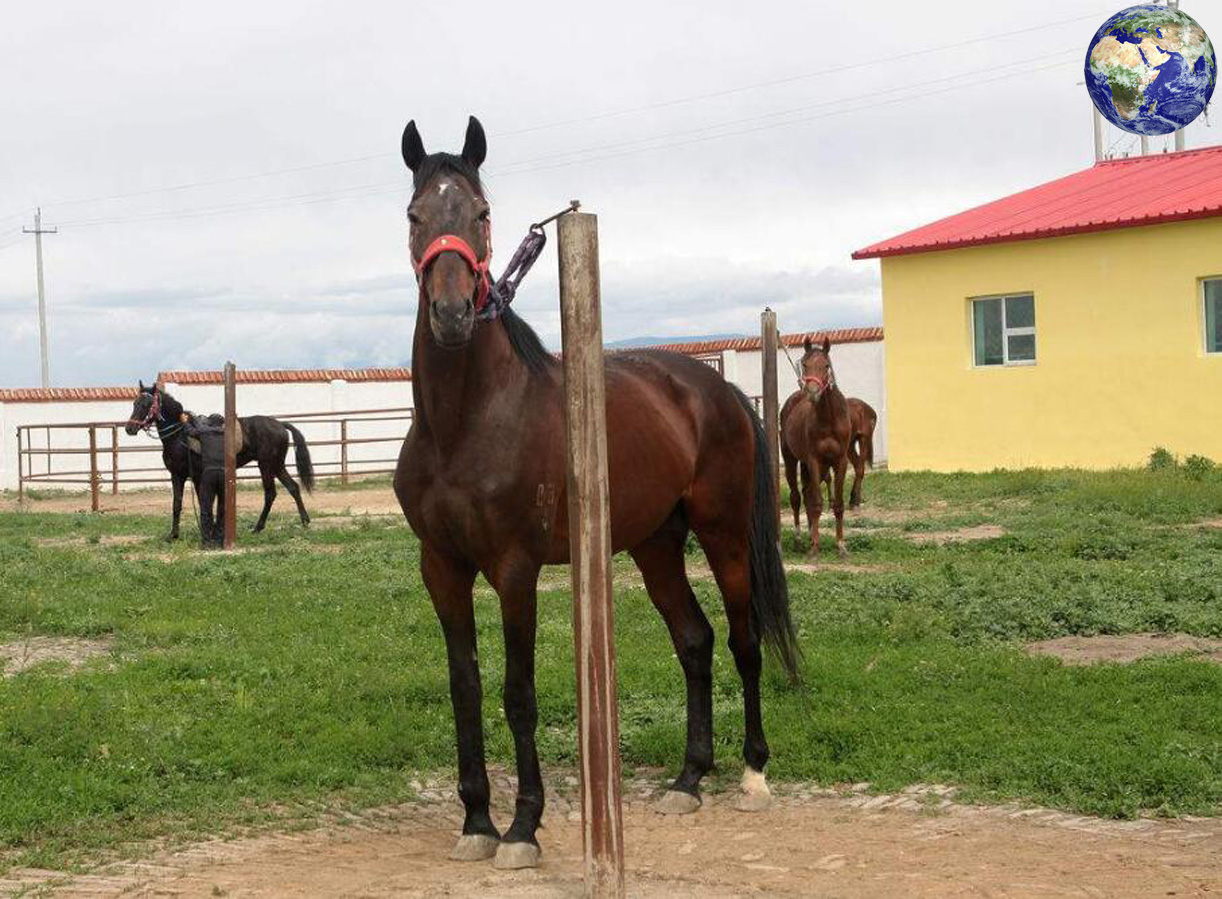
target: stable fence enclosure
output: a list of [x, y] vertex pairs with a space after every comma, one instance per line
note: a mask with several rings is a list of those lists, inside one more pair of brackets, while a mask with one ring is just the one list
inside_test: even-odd
[[[103, 421], [18, 425], [16, 431], [17, 491], [22, 500], [27, 490], [46, 487], [90, 490], [92, 509], [99, 510], [103, 494], [170, 483], [161, 458], [162, 444], [153, 431], [130, 436], [124, 431], [125, 422]], [[413, 408], [401, 406], [375, 409], [303, 412], [271, 416], [300, 430], [306, 441], [318, 477], [336, 477], [345, 483], [354, 478], [394, 472], [400, 446], [413, 421]], [[252, 465], [238, 471], [238, 480], [259, 480], [258, 468]], [[295, 449], [291, 445], [285, 462], [295, 475]]]

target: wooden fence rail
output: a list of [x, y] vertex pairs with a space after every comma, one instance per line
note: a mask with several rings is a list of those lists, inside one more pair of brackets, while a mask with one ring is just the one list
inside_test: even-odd
[[[18, 499], [23, 502], [27, 490], [45, 485], [89, 489], [92, 509], [99, 510], [102, 490], [107, 487], [112, 495], [119, 493], [120, 486], [144, 486], [168, 483], [168, 473], [160, 463], [161, 441], [141, 435], [123, 444], [120, 434], [124, 423], [106, 421], [18, 425], [17, 432]], [[318, 477], [337, 477], [347, 484], [351, 477], [394, 472], [399, 448], [414, 418], [411, 407], [390, 407], [377, 409], [309, 412], [275, 416], [280, 421], [301, 426], [320, 426], [338, 429], [338, 438], [313, 438], [306, 434]], [[380, 425], [383, 431], [394, 421], [403, 424], [391, 434], [370, 434], [369, 425]], [[351, 449], [386, 444], [387, 452], [368, 456]], [[318, 449], [339, 447], [335, 458], [317, 459]], [[238, 473], [238, 480], [259, 479], [259, 473], [252, 468]], [[124, 460], [134, 461], [142, 453], [150, 464], [125, 466]], [[81, 463], [68, 465], [75, 458]]]

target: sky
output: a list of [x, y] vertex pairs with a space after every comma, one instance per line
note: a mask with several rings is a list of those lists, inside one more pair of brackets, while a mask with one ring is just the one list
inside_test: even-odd
[[[212, 369], [231, 359], [243, 368], [389, 366], [408, 362], [417, 293], [405, 245], [409, 178], [398, 151], [404, 123], [415, 118], [428, 150], [459, 151], [468, 114], [477, 114], [489, 135], [485, 177], [493, 210], [496, 273], [532, 222], [578, 198], [599, 220], [605, 338], [757, 332], [762, 308], [775, 308], [782, 331], [881, 324], [878, 261], [852, 262], [851, 251], [910, 228], [1088, 166], [1092, 161], [1090, 101], [1081, 83], [1086, 44], [1117, 5], [1080, 0], [1052, 4], [955, 2], [649, 2], [422, 3], [416, 2], [90, 2], [61, 1], [7, 6], [0, 46], [0, 343], [0, 387], [37, 386], [39, 375], [34, 238], [20, 234], [38, 205], [56, 234], [44, 236], [52, 385], [123, 385], [165, 369]], [[550, 245], [514, 301], [550, 346], [559, 346], [555, 249]], [[1219, 143], [1218, 127], [1199, 121], [1187, 130], [1188, 147]], [[1208, 31], [1222, 33], [1208, 3], [1183, 3]], [[1133, 153], [1136, 139], [1109, 129], [1109, 149]]]

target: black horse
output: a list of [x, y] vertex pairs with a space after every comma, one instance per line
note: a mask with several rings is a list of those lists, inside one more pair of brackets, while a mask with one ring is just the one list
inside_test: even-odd
[[[299, 485], [289, 474], [285, 464], [290, 434], [294, 443], [297, 472], [307, 491], [313, 492], [314, 471], [307, 443], [303, 435], [292, 425], [267, 416], [239, 417], [244, 440], [236, 459], [238, 468], [256, 460], [260, 470], [264, 492], [264, 504], [261, 515], [252, 530], [257, 533], [263, 529], [276, 495], [275, 480], [279, 480], [294, 498], [303, 526], [309, 525], [309, 517], [302, 500]], [[167, 540], [178, 539], [184, 484], [190, 478], [198, 493], [199, 455], [194, 456], [189, 449], [181, 420], [184, 408], [177, 400], [156, 385], [146, 387], [141, 380], [138, 394], [125, 430], [130, 435], [155, 427], [163, 445], [162, 460], [171, 477], [173, 492], [172, 528]]]

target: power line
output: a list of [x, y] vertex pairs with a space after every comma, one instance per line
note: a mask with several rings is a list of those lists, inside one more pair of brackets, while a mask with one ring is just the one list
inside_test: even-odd
[[[1063, 56], [1077, 50], [1065, 50], [1024, 60], [1020, 71], [1008, 72], [989, 78], [970, 78], [977, 75], [1016, 65], [1006, 64], [847, 97], [830, 98], [819, 103], [746, 118], [728, 120], [704, 126], [522, 160], [489, 170], [490, 175], [504, 177], [684, 146], [794, 124], [804, 124], [834, 116], [902, 103], [1000, 81], [1058, 67], [1062, 61], [1043, 66], [1030, 66], [1029, 61]], [[407, 187], [405, 177], [346, 188], [251, 200], [178, 211], [168, 211], [60, 222], [63, 228], [82, 228], [135, 222], [179, 220], [247, 212], [259, 212], [347, 199], [398, 194]], [[722, 130], [737, 125], [748, 125], [780, 116], [821, 109], [828, 106], [841, 107], [819, 115], [785, 119], [728, 131]], [[845, 105], [892, 95], [901, 91], [911, 92], [893, 99], [854, 106]], [[937, 91], [923, 88], [953, 82]], [[577, 154], [589, 154], [561, 162], [554, 161]]]
[[[653, 103], [613, 110], [511, 130], [491, 133], [492, 137], [515, 136], [705, 101], [849, 71], [853, 71], [1030, 33], [1098, 17], [1097, 13], [1089, 14], [929, 47], [911, 50], [904, 53], [806, 72], [780, 78], [734, 86], [715, 91], [683, 96]], [[46, 205], [56, 207], [122, 200], [163, 193], [178, 192], [202, 187], [236, 183], [359, 163], [385, 158], [386, 152], [375, 153], [281, 169], [201, 180], [137, 191], [63, 200]]]

